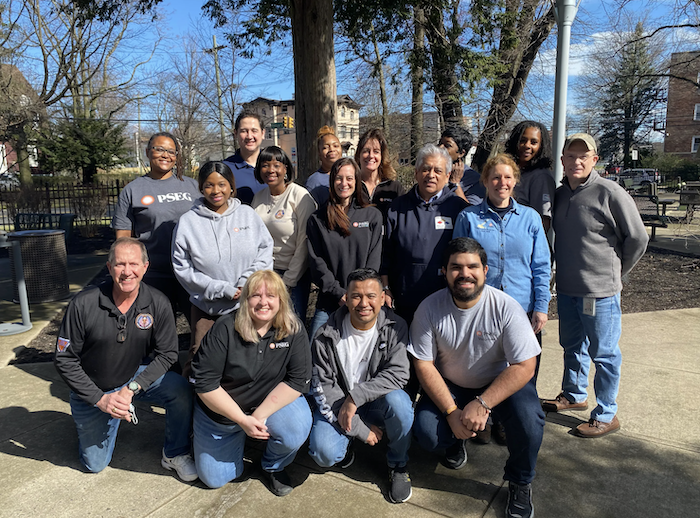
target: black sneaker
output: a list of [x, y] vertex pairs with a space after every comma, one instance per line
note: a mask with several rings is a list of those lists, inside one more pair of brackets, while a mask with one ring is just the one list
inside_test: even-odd
[[408, 501], [412, 495], [412, 489], [410, 477], [408, 472], [406, 466], [390, 469], [389, 476], [390, 481], [389, 498], [392, 503], [400, 503]]
[[353, 441], [351, 440], [348, 445], [346, 455], [341, 461], [337, 463], [337, 466], [343, 469], [350, 467], [353, 463], [355, 459], [355, 454], [353, 445]]
[[506, 518], [530, 518], [534, 517], [534, 510], [532, 502], [532, 493], [531, 484], [519, 485], [509, 481], [507, 508], [506, 506]]
[[285, 496], [292, 492], [293, 488], [291, 484], [291, 481], [288, 475], [285, 471], [275, 472], [270, 472], [264, 471], [267, 481], [268, 487], [273, 494], [280, 497]]
[[459, 440], [451, 447], [447, 448], [443, 462], [446, 467], [454, 470], [458, 470], [464, 467], [467, 463], [467, 459], [466, 440]]

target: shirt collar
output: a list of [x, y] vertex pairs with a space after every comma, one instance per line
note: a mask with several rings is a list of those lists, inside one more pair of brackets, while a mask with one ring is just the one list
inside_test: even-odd
[[416, 185], [415, 194], [419, 201], [426, 205], [432, 204], [433, 203], [438, 199], [440, 198], [443, 193], [445, 189], [444, 187], [426, 202], [420, 195], [418, 187]]

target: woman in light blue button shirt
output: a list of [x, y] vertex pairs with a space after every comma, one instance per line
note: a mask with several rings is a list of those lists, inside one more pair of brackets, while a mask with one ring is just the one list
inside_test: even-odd
[[535, 210], [517, 203], [512, 195], [520, 175], [518, 167], [509, 155], [500, 154], [486, 161], [480, 178], [488, 194], [481, 204], [465, 208], [456, 219], [453, 237], [470, 237], [476, 239], [486, 250], [488, 258], [488, 269], [486, 283], [507, 293], [517, 300], [530, 317], [533, 329], [541, 343], [541, 331], [547, 321], [548, 306], [550, 298], [549, 286], [551, 273], [549, 249], [541, 218]]

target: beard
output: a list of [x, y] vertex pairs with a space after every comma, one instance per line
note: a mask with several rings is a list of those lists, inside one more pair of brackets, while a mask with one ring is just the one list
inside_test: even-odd
[[[448, 284], [448, 289], [455, 300], [464, 303], [469, 303], [479, 298], [484, 288], [484, 283], [478, 284], [476, 280], [463, 277], [458, 277], [452, 285]], [[475, 286], [472, 290], [457, 287], [457, 284], [464, 281], [470, 281], [474, 282]]]

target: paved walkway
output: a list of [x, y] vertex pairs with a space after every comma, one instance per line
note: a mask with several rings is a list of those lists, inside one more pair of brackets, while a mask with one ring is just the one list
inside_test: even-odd
[[[448, 471], [432, 456], [412, 446], [410, 468], [414, 490], [412, 500], [399, 506], [387, 502], [384, 446], [360, 446], [356, 463], [345, 472], [319, 470], [303, 450], [289, 470], [297, 489], [286, 498], [276, 498], [261, 484], [256, 466], [261, 452], [254, 445], [247, 453], [251, 461], [243, 479], [216, 490], [207, 490], [199, 483], [183, 484], [159, 465], [164, 420], [159, 409], [139, 407], [140, 425], [122, 425], [112, 465], [100, 474], [84, 474], [77, 458], [77, 441], [68, 403], [68, 390], [50, 363], [0, 367], [0, 516], [1, 517], [73, 516], [138, 517], [198, 516], [213, 517], [341, 516], [346, 517], [435, 517], [440, 516], [503, 517], [506, 497], [501, 474], [508, 450], [495, 444], [469, 446], [469, 463], [462, 471]], [[700, 504], [700, 420], [694, 395], [700, 392], [700, 308], [624, 315], [621, 346], [624, 360], [619, 401], [620, 432], [600, 439], [586, 440], [571, 435], [571, 429], [588, 417], [586, 413], [549, 414], [533, 489], [537, 517], [664, 517], [697, 516]], [[562, 353], [557, 338], [557, 321], [547, 323], [538, 388], [544, 398], [558, 394], [562, 370]], [[0, 366], [16, 347], [24, 346], [65, 302], [49, 307], [32, 307], [35, 329], [22, 335], [0, 338]], [[81, 267], [75, 260], [69, 277], [72, 287], [80, 288], [79, 273], [87, 280], [99, 270], [105, 258], [86, 257]], [[1, 317], [8, 320], [9, 305], [0, 302]], [[0, 294], [7, 287], [0, 273]], [[6, 271], [0, 260], [0, 272]]]

